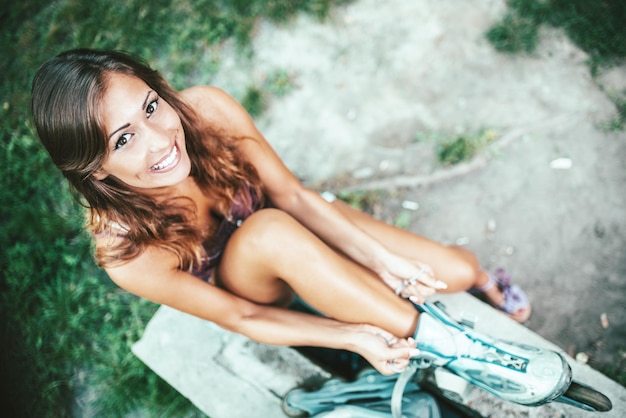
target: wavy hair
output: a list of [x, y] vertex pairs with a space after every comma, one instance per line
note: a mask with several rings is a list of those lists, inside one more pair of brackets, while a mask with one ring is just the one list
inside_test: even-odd
[[[111, 245], [97, 248], [95, 254], [98, 265], [105, 267], [125, 262], [137, 256], [148, 246], [156, 246], [173, 252], [179, 258], [179, 268], [189, 270], [199, 265], [203, 254], [202, 242], [207, 236], [207, 231], [201, 231], [196, 225], [194, 212], [181, 198], [159, 201], [126, 185], [112, 176], [98, 181], [93, 174], [102, 166], [109, 153], [100, 105], [107, 87], [107, 75], [118, 73], [134, 76], [142, 80], [175, 110], [179, 116], [185, 133], [187, 151], [191, 161], [191, 175], [202, 190], [217, 197], [217, 214], [226, 217], [237, 191], [244, 185], [250, 186], [257, 196], [262, 197], [260, 180], [253, 166], [242, 157], [235, 145], [235, 138], [229, 137], [216, 126], [209, 125], [199, 119], [193, 110], [165, 80], [161, 75], [141, 59], [123, 52], [77, 49], [64, 52], [46, 62], [35, 75], [32, 86], [32, 113], [39, 138], [55, 164], [67, 179], [75, 196], [89, 211], [87, 226], [94, 235], [118, 236], [122, 233], [127, 239], [113, 240]], [[123, 225], [121, 231], [115, 225]]]

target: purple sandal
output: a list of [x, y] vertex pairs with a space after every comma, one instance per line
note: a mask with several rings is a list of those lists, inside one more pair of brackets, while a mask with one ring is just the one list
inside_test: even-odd
[[[531, 311], [531, 307], [528, 298], [523, 290], [519, 286], [512, 284], [510, 274], [502, 268], [498, 268], [493, 275], [490, 275], [488, 283], [480, 287], [475, 287], [470, 289], [470, 293], [480, 297], [487, 302], [519, 322], [524, 322], [530, 317]], [[494, 304], [484, 297], [484, 293], [492, 288], [496, 284], [504, 296], [504, 302], [499, 305]]]

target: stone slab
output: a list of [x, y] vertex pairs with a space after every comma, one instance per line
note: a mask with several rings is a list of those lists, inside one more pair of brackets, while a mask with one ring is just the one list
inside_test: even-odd
[[281, 407], [281, 399], [288, 390], [310, 379], [328, 379], [330, 375], [290, 348], [262, 345], [236, 334], [224, 330], [211, 323], [162, 305], [149, 323], [142, 338], [131, 347], [134, 354], [202, 411], [212, 418], [284, 417]]
[[[291, 348], [262, 345], [236, 334], [224, 330], [208, 322], [163, 306], [158, 311], [149, 323], [141, 340], [131, 348], [140, 359], [211, 418], [264, 417], [282, 417], [281, 400], [288, 390], [308, 381], [328, 379], [330, 375]], [[527, 328], [498, 313], [494, 309], [465, 293], [449, 295], [439, 295], [435, 298], [443, 302], [454, 317], [462, 317], [474, 320], [476, 329], [496, 337], [561, 351], [559, 347], [544, 339]], [[570, 406], [554, 403], [540, 407], [525, 407], [503, 402], [473, 388], [474, 393], [470, 395], [473, 408], [485, 416], [589, 418], [590, 413]], [[604, 418], [620, 418], [626, 415], [626, 389], [590, 367], [579, 363], [565, 354], [572, 367], [575, 379], [592, 386], [609, 396], [614, 406], [612, 411], [596, 415]]]

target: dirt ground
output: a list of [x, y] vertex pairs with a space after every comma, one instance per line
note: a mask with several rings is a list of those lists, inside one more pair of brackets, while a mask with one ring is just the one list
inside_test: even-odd
[[[260, 85], [271, 71], [287, 70], [295, 89], [284, 97], [274, 99], [257, 124], [290, 168], [309, 185], [318, 188], [382, 190], [379, 203], [373, 207], [377, 215], [388, 220], [408, 220], [409, 229], [442, 242], [461, 244], [476, 252], [487, 270], [505, 266], [532, 299], [534, 311], [526, 326], [574, 355], [585, 352], [595, 369], [626, 368], [626, 211], [626, 133], [601, 130], [600, 125], [615, 115], [616, 109], [607, 96], [609, 91], [626, 89], [626, 66], [607, 71], [593, 80], [584, 55], [561, 31], [544, 29], [538, 50], [532, 56], [508, 56], [497, 53], [483, 35], [504, 14], [504, 0], [360, 0], [336, 10], [327, 22], [321, 23], [305, 16], [278, 28], [270, 24], [262, 24], [255, 33], [253, 58], [241, 58], [228, 47], [222, 53], [223, 69], [212, 82], [240, 98], [251, 79]], [[436, 137], [454, 138], [458, 134], [473, 135], [486, 128], [496, 140], [474, 160], [458, 166], [443, 167], [436, 161]]]

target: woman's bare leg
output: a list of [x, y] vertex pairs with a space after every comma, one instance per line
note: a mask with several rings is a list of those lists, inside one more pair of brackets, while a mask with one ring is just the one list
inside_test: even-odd
[[292, 289], [314, 308], [338, 320], [354, 323], [367, 323], [378, 326], [399, 337], [412, 337], [416, 326], [418, 314], [412, 304], [398, 296], [371, 272], [336, 252], [286, 213], [272, 209], [266, 209], [255, 213], [243, 223], [230, 240], [224, 253], [215, 277], [217, 284], [242, 297], [261, 304], [280, 304], [290, 297]]
[[[461, 247], [444, 245], [415, 234], [393, 226], [374, 218], [367, 214], [356, 209], [341, 201], [337, 200], [332, 204], [353, 222], [378, 240], [391, 250], [410, 259], [415, 259], [430, 265], [433, 269], [437, 278], [447, 283], [448, 287], [444, 292], [452, 292], [465, 291], [472, 287], [481, 287], [487, 284], [489, 280], [489, 274], [480, 268], [479, 262], [473, 253]], [[503, 295], [495, 285], [486, 291], [485, 295], [495, 304], [503, 303]]]

